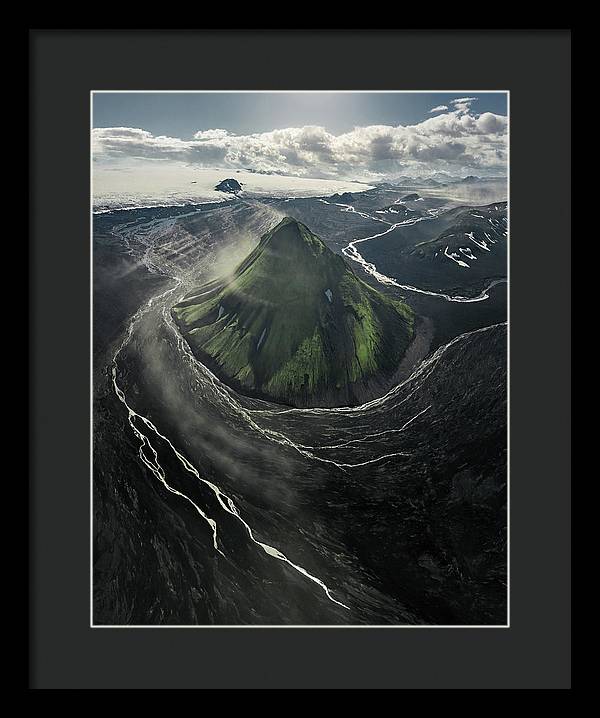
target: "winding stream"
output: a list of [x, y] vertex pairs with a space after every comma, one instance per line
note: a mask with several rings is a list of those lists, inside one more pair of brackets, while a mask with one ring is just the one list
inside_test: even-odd
[[[356, 247], [356, 245], [382, 237], [400, 227], [413, 225], [419, 222], [430, 220], [439, 216], [439, 212], [431, 212], [429, 216], [408, 219], [397, 223], [390, 223], [385, 220], [363, 212], [358, 211], [350, 205], [336, 203], [343, 212], [352, 212], [358, 214], [362, 217], [390, 225], [385, 231], [349, 242], [342, 250], [343, 255], [360, 265], [364, 271], [383, 285], [392, 286], [411, 292], [440, 298], [450, 302], [469, 303], [484, 301], [489, 298], [489, 291], [495, 286], [507, 282], [507, 279], [497, 279], [491, 282], [477, 295], [473, 297], [454, 295], [422, 289], [411, 285], [401, 283], [396, 279], [383, 274], [377, 270], [376, 265], [365, 260]], [[327, 204], [332, 204], [324, 200], [319, 200]]]

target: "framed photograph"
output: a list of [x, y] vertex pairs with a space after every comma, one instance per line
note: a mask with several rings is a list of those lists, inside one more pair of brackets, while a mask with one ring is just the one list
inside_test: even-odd
[[[477, 688], [570, 687], [570, 459], [569, 455], [570, 293], [549, 294], [547, 286], [570, 286], [570, 35], [568, 31], [214, 31], [38, 31], [31, 34], [33, 372], [32, 465], [31, 687], [108, 688]], [[313, 49], [302, 67], [290, 60], [307, 41]], [[549, 196], [560, 197], [561, 213], [541, 211]], [[548, 63], [522, 65], [532, 51]], [[424, 61], [399, 74], [416, 52]], [[551, 96], [553, 113], [541, 111]]]

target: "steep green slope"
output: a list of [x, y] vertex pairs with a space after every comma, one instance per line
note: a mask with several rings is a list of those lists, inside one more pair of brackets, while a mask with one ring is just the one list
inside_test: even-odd
[[395, 371], [411, 340], [413, 333], [413, 314], [407, 306], [382, 294], [357, 278], [341, 257], [335, 254], [304, 225], [291, 218], [286, 218], [263, 237], [258, 245], [239, 266], [230, 281], [219, 288], [211, 285], [198, 289], [173, 308], [173, 317], [195, 353], [235, 387], [247, 392], [297, 406], [356, 404], [368, 389], [380, 385]]

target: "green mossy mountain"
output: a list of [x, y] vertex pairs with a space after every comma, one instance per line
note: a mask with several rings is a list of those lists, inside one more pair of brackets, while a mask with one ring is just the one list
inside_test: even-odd
[[224, 380], [236, 389], [249, 394], [295, 406], [339, 406], [359, 403], [383, 388], [395, 372], [413, 337], [414, 314], [406, 305], [377, 291], [358, 278], [341, 257], [333, 252], [304, 225], [292, 218], [287, 217], [264, 235], [257, 246], [238, 267], [226, 283], [213, 283], [200, 287], [173, 308], [173, 318], [195, 354]]

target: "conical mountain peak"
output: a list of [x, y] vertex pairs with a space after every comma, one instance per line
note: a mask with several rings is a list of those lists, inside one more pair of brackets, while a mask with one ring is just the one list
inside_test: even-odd
[[295, 231], [301, 233], [302, 228], [307, 231], [309, 231], [307, 227], [297, 219], [289, 216], [285, 216], [271, 231], [272, 235], [275, 235], [287, 228]]
[[264, 236], [261, 243], [267, 244], [280, 245], [294, 243], [300, 245], [304, 245], [306, 249], [311, 249], [313, 254], [320, 254], [325, 251], [330, 252], [326, 246], [319, 237], [312, 233], [308, 227], [298, 220], [292, 217], [286, 216], [271, 230]]
[[337, 406], [355, 403], [364, 397], [367, 387], [381, 386], [395, 371], [413, 336], [413, 314], [406, 305], [379, 292], [360, 280], [347, 266], [341, 256], [334, 253], [305, 225], [292, 217], [286, 217], [265, 234], [228, 280], [197, 290], [173, 308], [173, 315], [193, 351], [214, 371], [235, 388], [260, 397], [298, 406]]

